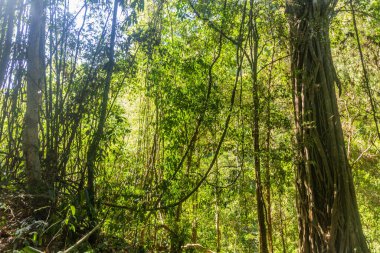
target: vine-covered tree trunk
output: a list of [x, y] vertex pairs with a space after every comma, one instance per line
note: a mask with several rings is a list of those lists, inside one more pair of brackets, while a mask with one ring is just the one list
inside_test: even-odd
[[332, 60], [329, 37], [329, 24], [337, 1], [330, 0], [287, 0], [287, 11], [290, 25], [293, 97], [295, 113], [296, 135], [298, 157], [297, 172], [297, 205], [299, 220], [299, 234], [300, 252], [369, 252], [362, 230], [356, 199], [351, 171], [347, 159], [334, 84], [339, 84]]
[[24, 118], [23, 142], [24, 148], [24, 153], [26, 161], [26, 168], [27, 186], [29, 193], [33, 195], [33, 207], [38, 208], [43, 204], [42, 195], [46, 195], [44, 184], [42, 177], [41, 167], [39, 153], [39, 108], [41, 103], [42, 87], [44, 80], [44, 41], [45, 37], [44, 16], [44, 0], [31, 0], [30, 21], [27, 54], [27, 95], [26, 110]]

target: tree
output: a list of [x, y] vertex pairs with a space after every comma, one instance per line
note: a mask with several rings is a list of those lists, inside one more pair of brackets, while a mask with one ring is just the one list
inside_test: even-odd
[[334, 68], [330, 49], [329, 32], [329, 25], [337, 0], [326, 1], [318, 0], [311, 1], [303, 0], [288, 0], [286, 9], [289, 19], [291, 43], [291, 61], [293, 96], [295, 115], [297, 151], [298, 158], [297, 165], [297, 208], [299, 219], [299, 246], [300, 252], [369, 252], [362, 230], [351, 173], [346, 154], [335, 89], [335, 84], [340, 84]]
[[26, 110], [24, 118], [24, 123], [23, 142], [26, 165], [27, 187], [30, 194], [34, 195], [33, 206], [36, 208], [40, 207], [42, 195], [46, 194], [44, 190], [39, 152], [39, 111], [41, 103], [42, 93], [42, 86], [45, 80], [44, 73], [45, 73], [44, 68], [45, 25], [44, 16], [44, 0], [31, 0], [30, 21], [27, 54], [27, 99]]
[[87, 155], [87, 171], [88, 175], [87, 182], [87, 190], [89, 201], [89, 215], [91, 221], [95, 221], [96, 215], [95, 217], [93, 209], [95, 206], [95, 188], [94, 184], [95, 178], [94, 172], [95, 162], [98, 154], [99, 148], [99, 144], [103, 136], [107, 115], [107, 109], [109, 98], [110, 88], [112, 75], [115, 63], [114, 57], [115, 45], [116, 34], [117, 20], [117, 16], [119, 1], [115, 0], [114, 4], [113, 13], [110, 42], [108, 54], [108, 61], [106, 69], [107, 73], [106, 76], [99, 114], [99, 122], [88, 150]]
[[265, 204], [263, 194], [263, 186], [261, 181], [261, 177], [260, 136], [259, 120], [260, 108], [259, 89], [258, 78], [258, 67], [257, 69], [259, 55], [258, 51], [259, 45], [259, 35], [257, 30], [257, 26], [253, 11], [254, 4], [252, 0], [250, 2], [249, 23], [249, 28], [250, 34], [249, 38], [250, 54], [250, 68], [252, 81], [253, 113], [253, 123], [252, 134], [253, 138], [254, 162], [256, 185], [257, 217], [258, 215], [260, 249], [260, 253], [268, 253], [267, 230], [265, 222]]

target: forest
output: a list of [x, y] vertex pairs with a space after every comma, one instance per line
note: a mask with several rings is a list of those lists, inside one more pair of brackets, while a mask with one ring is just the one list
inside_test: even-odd
[[271, 253], [278, 252], [321, 253], [380, 252], [380, 0], [0, 0], [0, 252], [39, 253], [100, 252], [239, 253]]

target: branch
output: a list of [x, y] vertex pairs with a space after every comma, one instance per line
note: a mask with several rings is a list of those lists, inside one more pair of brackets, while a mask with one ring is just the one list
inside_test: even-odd
[[68, 253], [74, 250], [82, 243], [88, 239], [96, 230], [100, 228], [103, 222], [100, 223], [96, 226], [88, 233], [79, 240], [73, 245], [69, 248], [65, 250], [57, 252], [60, 253]]
[[267, 67], [272, 65], [274, 63], [278, 61], [280, 61], [287, 58], [291, 56], [291, 54], [287, 54], [287, 55], [280, 57], [276, 59], [271, 60], [271, 62], [267, 63], [260, 68], [257, 73], [259, 73]]
[[363, 156], [367, 152], [374, 146], [374, 142], [375, 140], [376, 142], [376, 136], [374, 140], [374, 141], [371, 141], [370, 145], [363, 151], [351, 165], [352, 169], [354, 166]]

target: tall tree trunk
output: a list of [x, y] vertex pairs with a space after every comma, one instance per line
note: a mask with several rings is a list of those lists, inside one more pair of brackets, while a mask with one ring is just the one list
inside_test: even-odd
[[198, 222], [197, 218], [198, 200], [198, 191], [193, 195], [192, 200], [192, 213], [193, 215], [191, 229], [191, 243], [196, 244], [198, 239]]
[[253, 12], [254, 1], [252, 0], [250, 2], [249, 28], [250, 30], [249, 44], [250, 48], [251, 68], [252, 88], [253, 104], [253, 126], [252, 130], [254, 155], [254, 163], [256, 183], [256, 190], [257, 212], [258, 217], [259, 229], [260, 253], [268, 253], [267, 232], [266, 226], [265, 211], [265, 205], [263, 193], [263, 186], [261, 180], [260, 142], [259, 115], [260, 105], [259, 96], [258, 73], [258, 55], [259, 37]]
[[271, 120], [271, 102], [272, 96], [271, 91], [273, 70], [274, 66], [275, 46], [275, 39], [273, 43], [273, 48], [269, 73], [267, 89], [267, 93], [266, 116], [266, 125], [267, 129], [266, 136], [266, 146], [265, 169], [265, 194], [266, 206], [267, 206], [266, 210], [267, 232], [267, 238], [268, 242], [269, 252], [273, 253], [273, 245], [272, 222], [272, 214], [271, 205], [272, 207], [271, 198], [271, 153], [270, 155], [271, 149], [271, 134], [272, 129]]
[[215, 170], [216, 176], [215, 174], [216, 180], [214, 189], [215, 191], [215, 219], [216, 239], [216, 252], [219, 253], [221, 252], [221, 237], [220, 218], [220, 201], [221, 189], [219, 186], [219, 173], [220, 175], [218, 161], [217, 159], [216, 166], [216, 172]]
[[44, 4], [43, 0], [31, 0], [30, 21], [27, 54], [27, 95], [26, 110], [24, 120], [23, 142], [26, 165], [27, 187], [30, 194], [34, 195], [33, 205], [36, 209], [42, 204], [41, 195], [46, 194], [44, 184], [42, 177], [41, 167], [39, 153], [39, 130], [38, 126], [39, 122], [39, 108], [41, 103], [42, 89], [44, 81], [44, 48], [45, 44], [44, 41], [45, 37]]
[[296, 135], [298, 157], [297, 168], [297, 208], [299, 219], [299, 242], [300, 252], [369, 252], [362, 230], [356, 199], [351, 171], [347, 159], [334, 84], [339, 84], [332, 60], [329, 37], [329, 24], [337, 1], [315, 0], [288, 0], [286, 8], [290, 25], [293, 98], [295, 113]]
[[110, 85], [114, 66], [115, 62], [114, 57], [114, 53], [116, 34], [117, 18], [117, 14], [118, 10], [119, 0], [114, 1], [113, 17], [112, 22], [110, 44], [108, 54], [109, 61], [107, 65], [107, 73], [104, 85], [99, 115], [99, 122], [88, 150], [87, 157], [87, 171], [88, 175], [87, 186], [87, 190], [89, 202], [88, 205], [89, 209], [88, 211], [90, 220], [95, 224], [96, 217], [94, 209], [95, 205], [95, 187], [94, 183], [95, 179], [94, 171], [95, 167], [95, 162], [98, 154], [99, 146], [101, 140], [103, 136], [104, 129], [106, 121], [107, 112], [107, 108], [109, 97]]
[[[179, 204], [175, 209], [174, 217], [170, 217], [169, 220], [173, 220], [173, 229], [171, 233], [170, 231], [170, 253], [179, 253], [183, 252], [182, 247], [184, 245], [183, 232], [181, 227], [180, 226], [182, 211], [182, 204]], [[169, 216], [173, 215], [173, 214], [169, 212]]]

